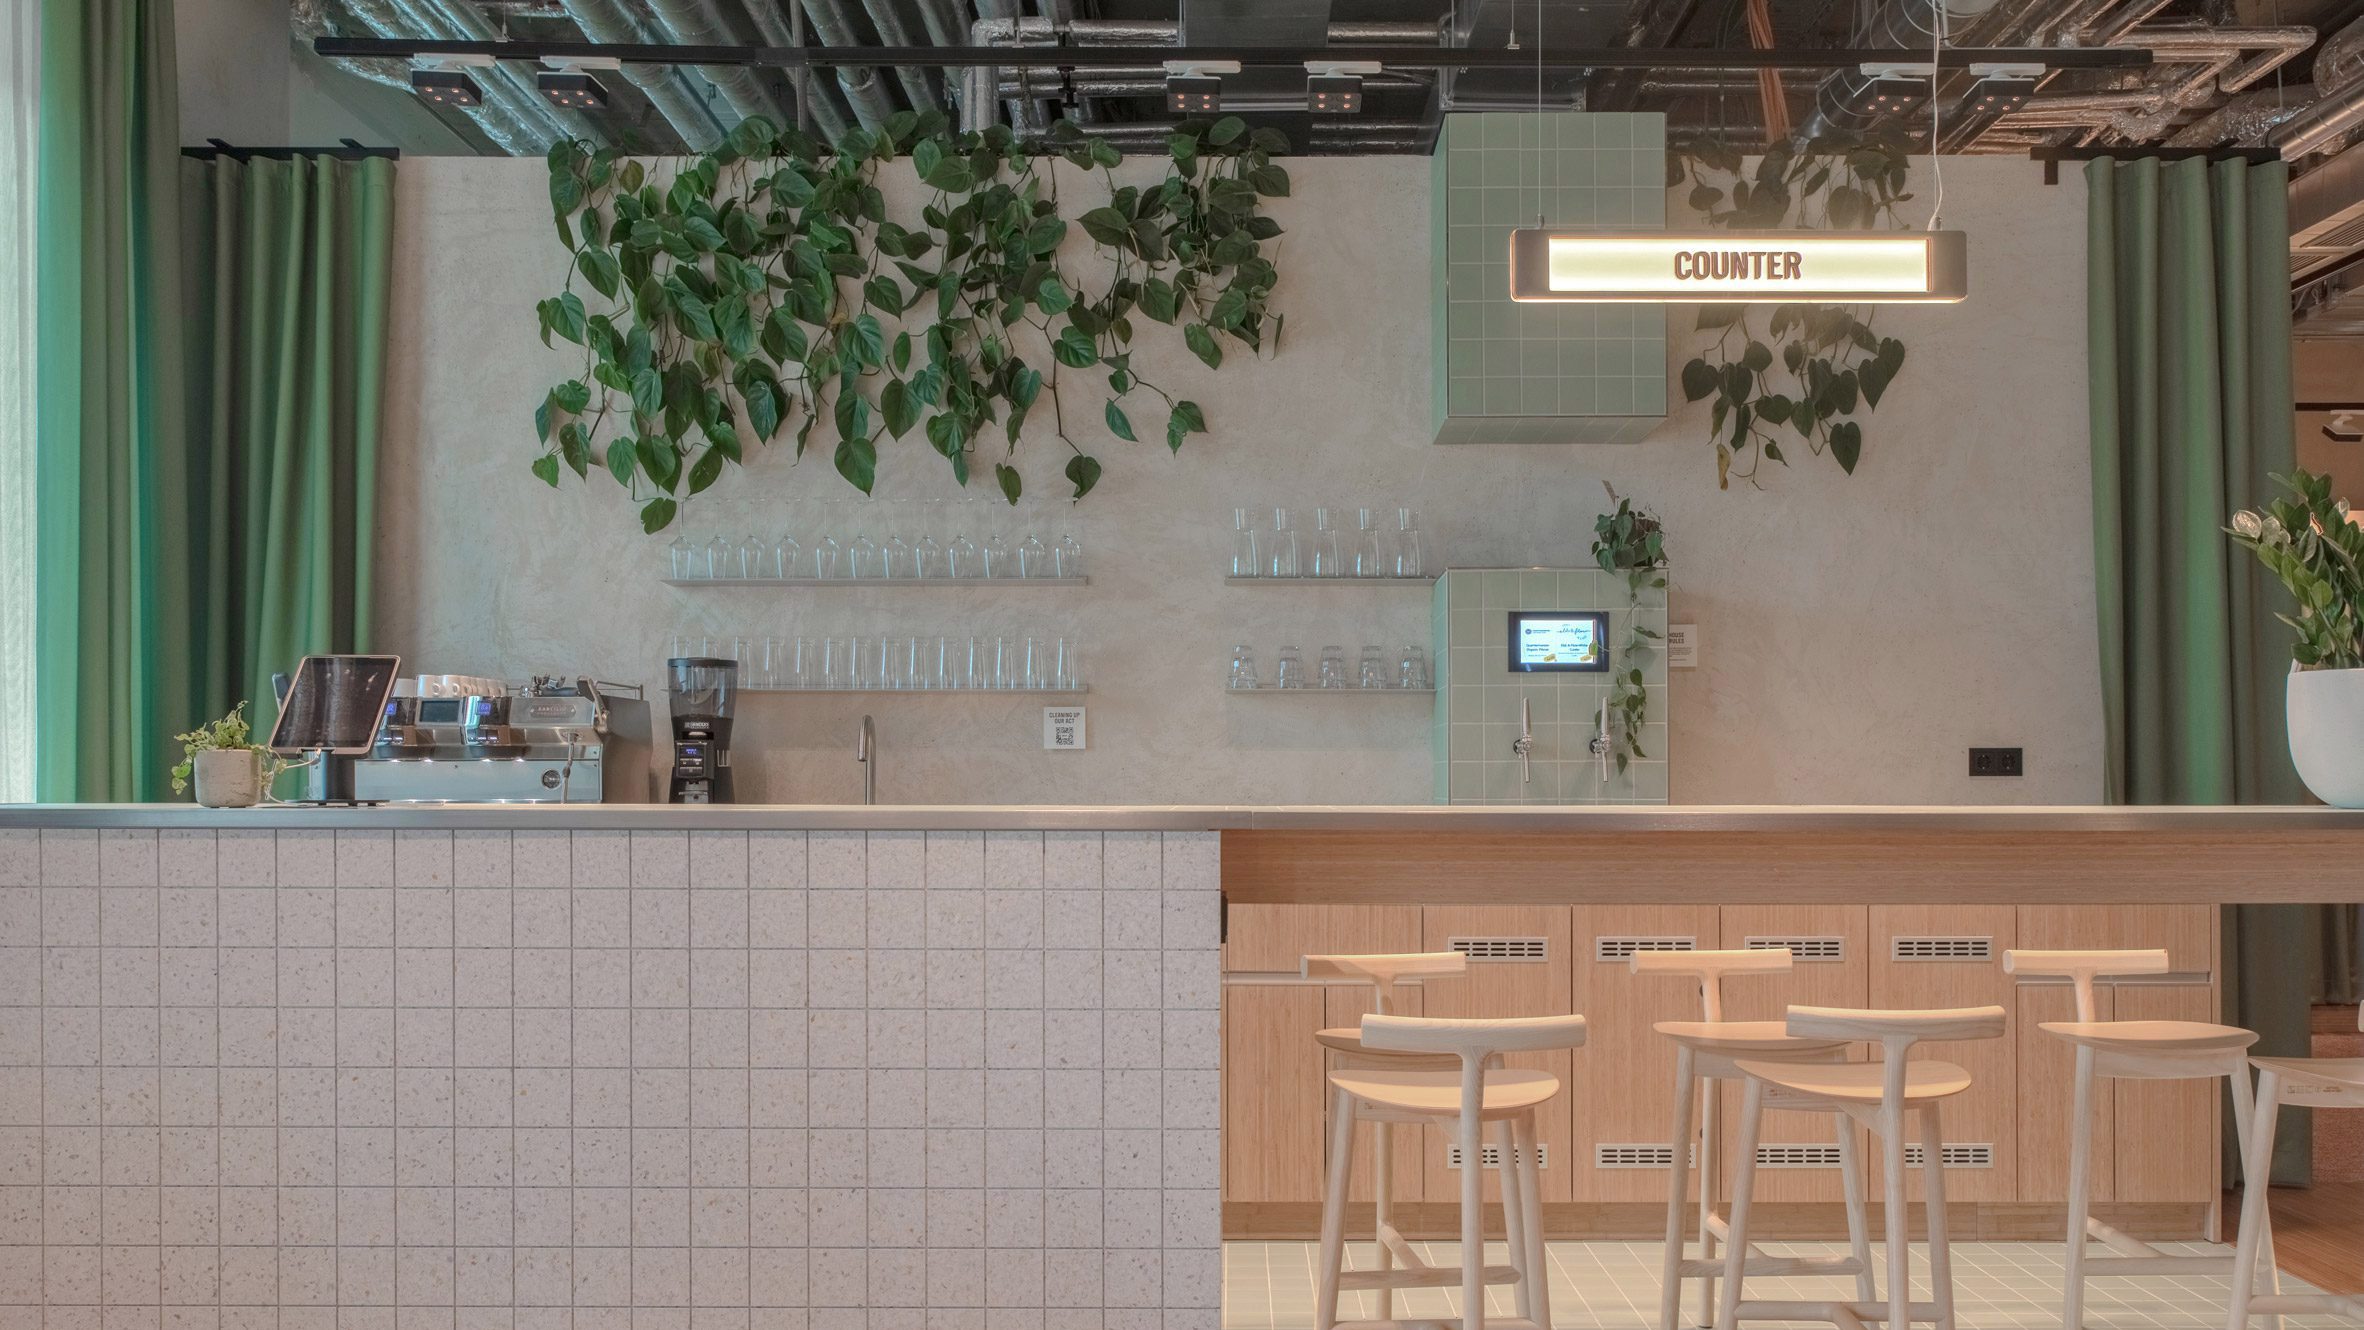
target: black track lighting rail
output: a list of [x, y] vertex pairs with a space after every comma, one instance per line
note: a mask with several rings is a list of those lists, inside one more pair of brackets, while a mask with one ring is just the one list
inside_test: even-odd
[[[1139, 67], [1145, 63], [1235, 61], [1246, 67], [1301, 67], [1307, 63], [1349, 59], [1403, 68], [1466, 69], [1623, 69], [1672, 71], [1845, 70], [1867, 64], [1926, 63], [1926, 53], [1888, 48], [1824, 48], [1752, 49], [1648, 47], [1567, 48], [1543, 51], [1410, 45], [1292, 47], [1126, 46], [808, 46], [682, 45], [521, 40], [472, 42], [428, 39], [323, 37], [313, 39], [314, 52], [327, 58], [397, 58], [472, 56], [522, 61], [604, 58], [639, 64], [748, 66], [787, 69], [858, 67], [959, 68], [1037, 66], [1076, 69]], [[2053, 70], [2142, 68], [2154, 63], [2151, 50], [2134, 47], [1949, 47], [1935, 53], [1940, 68], [1964, 69], [1973, 64], [2033, 65]]]

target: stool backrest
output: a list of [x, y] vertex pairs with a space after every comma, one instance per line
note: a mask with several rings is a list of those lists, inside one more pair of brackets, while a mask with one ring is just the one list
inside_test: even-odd
[[1301, 977], [1313, 982], [1363, 982], [1373, 988], [1375, 1011], [1385, 1014], [1390, 1012], [1396, 986], [1435, 978], [1456, 977], [1466, 974], [1468, 958], [1461, 952], [1437, 952], [1360, 955], [1305, 955], [1301, 960]]
[[1584, 1044], [1588, 1028], [1584, 1016], [1572, 1015], [1492, 1019], [1470, 1018], [1436, 1018], [1371, 1014], [1363, 1016], [1360, 1028], [1363, 1045], [1366, 1049], [1458, 1055], [1466, 1065], [1479, 1064], [1496, 1055], [1575, 1048]]
[[1629, 967], [1633, 974], [1657, 974], [1693, 979], [1700, 985], [1704, 1010], [1703, 1020], [1714, 1023], [1724, 1020], [1721, 980], [1729, 976], [1786, 973], [1792, 971], [1795, 957], [1787, 947], [1756, 949], [1668, 951], [1637, 950], [1630, 954]]
[[2166, 949], [2090, 950], [2038, 950], [2014, 949], [2005, 951], [2003, 965], [2007, 974], [2070, 978], [2074, 987], [2076, 1019], [2081, 1022], [2097, 1021], [2096, 980], [2101, 977], [2168, 973], [2170, 962]]

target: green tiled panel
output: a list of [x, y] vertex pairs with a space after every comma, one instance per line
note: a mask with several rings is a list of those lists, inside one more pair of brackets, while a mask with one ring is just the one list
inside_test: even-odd
[[1490, 112], [1449, 114], [1440, 135], [1432, 169], [1432, 411], [1436, 443], [1623, 443], [1642, 439], [1666, 414], [1664, 310], [1656, 306], [1518, 305], [1508, 299], [1508, 231], [1541, 221], [1554, 225], [1661, 228], [1665, 225], [1664, 119], [1656, 114]]

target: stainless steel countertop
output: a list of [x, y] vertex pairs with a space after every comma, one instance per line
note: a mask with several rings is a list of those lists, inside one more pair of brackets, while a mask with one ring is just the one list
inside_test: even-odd
[[356, 808], [278, 807], [216, 810], [181, 804], [0, 804], [0, 829], [55, 828], [678, 830], [1018, 830], [1153, 831], [1290, 830], [1485, 832], [1703, 832], [1911, 831], [1936, 833], [2330, 830], [2364, 832], [2364, 812], [2290, 806], [1536, 806], [1532, 807], [1416, 806], [684, 805], [421, 805]]

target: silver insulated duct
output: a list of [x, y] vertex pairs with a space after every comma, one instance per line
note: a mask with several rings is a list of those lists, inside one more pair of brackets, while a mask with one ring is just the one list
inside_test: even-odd
[[[1867, 49], [1896, 48], [1896, 63], [1929, 63], [1941, 32], [1952, 33], [1968, 27], [1994, 6], [1996, 0], [1888, 0], [1857, 26], [1849, 45]], [[1800, 132], [1805, 138], [1833, 129], [1862, 129], [1878, 117], [1873, 110], [1873, 79], [1859, 70], [1842, 70], [1827, 76], [1817, 88], [1815, 109]]]

